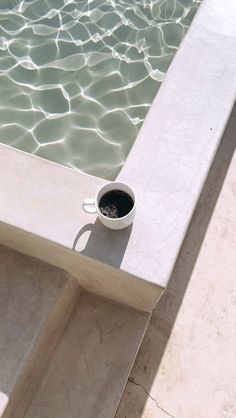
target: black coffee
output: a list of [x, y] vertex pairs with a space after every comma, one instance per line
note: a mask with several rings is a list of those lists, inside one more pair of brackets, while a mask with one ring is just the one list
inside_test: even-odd
[[123, 217], [129, 213], [132, 209], [134, 205], [134, 202], [130, 195], [123, 191], [119, 190], [113, 190], [104, 194], [101, 198], [99, 202], [99, 208], [101, 213], [105, 216], [109, 218], [119, 218]]

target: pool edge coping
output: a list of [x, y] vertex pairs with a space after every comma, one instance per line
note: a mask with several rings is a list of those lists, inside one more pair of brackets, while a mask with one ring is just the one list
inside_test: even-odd
[[[180, 83], [178, 71], [189, 56], [190, 43], [194, 41], [202, 47], [207, 53], [211, 43], [201, 45], [204, 38], [202, 31], [213, 37], [218, 36], [218, 40], [225, 40], [229, 35], [230, 28], [219, 26], [219, 17], [211, 27], [206, 28], [207, 13], [218, 16], [223, 11], [219, 1], [203, 0], [189, 30], [184, 39], [169, 69], [128, 158], [117, 179], [131, 184], [136, 192], [139, 200], [138, 211], [133, 226], [129, 231], [116, 233], [106, 230], [96, 221], [96, 217], [85, 215], [81, 210], [81, 202], [83, 198], [93, 196], [98, 187], [106, 183], [105, 180], [70, 169], [1, 144], [1, 168], [4, 181], [0, 187], [1, 204], [0, 211], [1, 223], [26, 232], [29, 241], [27, 252], [20, 238], [16, 248], [28, 254], [32, 235], [39, 240], [39, 247], [32, 255], [40, 257], [42, 239], [78, 254], [83, 254], [87, 264], [90, 259], [98, 260], [98, 274], [115, 274], [111, 281], [119, 295], [119, 301], [132, 305], [132, 285], [134, 290], [134, 298], [138, 296], [135, 307], [151, 311], [168, 281], [198, 198], [222, 136], [234, 103], [235, 91], [228, 92], [227, 103], [221, 107], [214, 101], [215, 108], [210, 112], [211, 122], [217, 119], [218, 125], [214, 132], [214, 138], [203, 156], [199, 151], [191, 161], [196, 161], [196, 165], [201, 171], [198, 181], [194, 183], [194, 191], [190, 194], [184, 183], [184, 176], [196, 173], [196, 167], [192, 167], [185, 172], [178, 162], [181, 143], [177, 140], [174, 145], [168, 141], [174, 133], [168, 132], [168, 138], [160, 132], [166, 128], [164, 110], [178, 90], [182, 89], [182, 85], [175, 86], [176, 77]], [[182, 203], [187, 201], [187, 207], [171, 204], [171, 223], [167, 215], [170, 207], [171, 186], [181, 168], [181, 195]], [[147, 208], [153, 212], [156, 197], [163, 196], [164, 185], [168, 193], [163, 198], [166, 206], [160, 210], [159, 202], [156, 207], [159, 218], [153, 230], [143, 216]], [[102, 285], [103, 277], [91, 287], [91, 274], [96, 274], [94, 264], [87, 280], [85, 270], [81, 281], [86, 289], [97, 293]], [[168, 157], [167, 143], [172, 153], [172, 166], [176, 169], [169, 176], [163, 163], [163, 156]], [[167, 173], [166, 182], [156, 184], [145, 169], [144, 164], [152, 166], [152, 176], [162, 176]], [[107, 280], [103, 295], [114, 299], [115, 296]], [[156, 113], [160, 117], [163, 128], [158, 127], [159, 131], [150, 139], [157, 120]], [[146, 300], [145, 309], [142, 305], [141, 300], [145, 288], [149, 294], [151, 304]], [[151, 205], [145, 200], [145, 206], [140, 201], [144, 189], [151, 198]], [[1, 242], [10, 246], [14, 245], [6, 235], [1, 237]], [[127, 288], [122, 289], [124, 274], [129, 284], [128, 299], [126, 294]], [[178, 129], [181, 136], [181, 125], [184, 133], [186, 125], [178, 118]], [[169, 227], [174, 222], [179, 224], [173, 234]], [[74, 248], [75, 239], [82, 229], [84, 231]], [[147, 141], [148, 158], [142, 145], [143, 141]], [[232, 18], [227, 11], [222, 23]], [[228, 71], [235, 67], [232, 53], [231, 62]], [[191, 148], [197, 145], [188, 141], [184, 144]], [[222, 84], [221, 90], [228, 89], [228, 84]], [[55, 264], [55, 253], [53, 248], [52, 264]], [[140, 281], [140, 288], [135, 296], [135, 289]], [[199, 86], [199, 97], [202, 93], [203, 85]], [[233, 0], [227, 0], [228, 6], [233, 5]], [[156, 155], [156, 143], [161, 156]], [[209, 139], [208, 131], [203, 141]], [[172, 118], [175, 113], [174, 107], [171, 111]], [[206, 75], [205, 83], [212, 74]], [[188, 62], [185, 69], [189, 75]], [[178, 214], [182, 207], [181, 220]], [[165, 238], [165, 231], [169, 231], [169, 235]], [[223, 65], [223, 59], [216, 65]], [[191, 102], [191, 95], [185, 104]], [[194, 126], [196, 118], [190, 121]], [[209, 106], [209, 96], [205, 107]], [[59, 178], [54, 177], [57, 171]], [[146, 175], [141, 178], [143, 171]], [[143, 239], [144, 245], [139, 244]], [[218, 121], [219, 114], [222, 120]]]

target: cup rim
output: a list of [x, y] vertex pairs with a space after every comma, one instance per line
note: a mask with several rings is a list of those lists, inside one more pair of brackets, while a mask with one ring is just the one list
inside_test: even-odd
[[[102, 218], [110, 221], [115, 222], [122, 220], [123, 220], [129, 216], [135, 210], [136, 206], [136, 199], [135, 194], [131, 187], [128, 184], [120, 182], [111, 182], [102, 186], [97, 192], [95, 198], [95, 205], [98, 213]], [[104, 215], [101, 212], [98, 205], [98, 195], [101, 191], [104, 188], [111, 184], [123, 185], [127, 187], [132, 191], [133, 195], [134, 196], [130, 196], [130, 193], [118, 188], [118, 187], [113, 189], [115, 190], [119, 190], [123, 191], [128, 194], [132, 199], [134, 203], [134, 204], [131, 210], [125, 215], [121, 217], [117, 218], [111, 218]], [[104, 195], [106, 193], [105, 191]], [[103, 196], [102, 194], [101, 198]]]

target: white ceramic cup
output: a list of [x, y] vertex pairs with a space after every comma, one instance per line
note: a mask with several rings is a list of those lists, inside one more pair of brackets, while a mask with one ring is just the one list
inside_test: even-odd
[[[127, 185], [123, 183], [117, 182], [112, 182], [105, 185], [100, 188], [97, 192], [95, 198], [84, 199], [82, 205], [84, 211], [90, 214], [94, 214], [97, 213], [99, 218], [104, 225], [109, 228], [117, 230], [125, 228], [129, 226], [133, 222], [136, 208], [135, 195], [132, 189]], [[105, 216], [100, 212], [99, 205], [100, 200], [104, 194], [113, 190], [118, 190], [123, 191], [129, 195], [134, 201], [134, 205], [131, 210], [128, 214], [122, 217], [118, 218], [110, 218]]]

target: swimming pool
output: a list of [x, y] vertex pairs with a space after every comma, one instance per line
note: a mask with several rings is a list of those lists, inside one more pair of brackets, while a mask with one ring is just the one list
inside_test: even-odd
[[17, 148], [106, 179], [114, 179], [125, 161], [150, 106], [164, 77], [170, 63], [193, 18], [199, 4], [200, 0], [164, 0], [150, 1], [122, 0], [118, 2], [111, 0], [68, 1], [64, 0], [2, 0], [0, 7], [0, 79], [1, 103], [0, 122], [1, 134], [0, 141]]
[[235, 102], [236, 75], [235, 36], [236, 8], [234, 0], [204, 0], [171, 64], [140, 130], [130, 153], [117, 177], [117, 181], [125, 182], [135, 191], [137, 210], [133, 224], [124, 231], [110, 231], [100, 223], [95, 214], [90, 216], [83, 211], [82, 204], [85, 198], [94, 197], [100, 187], [106, 184], [107, 180], [75, 170], [0, 143], [0, 240], [2, 244], [66, 270], [87, 290], [151, 313], [168, 282], [196, 204]]

